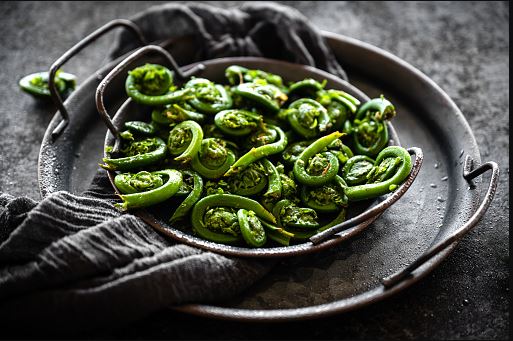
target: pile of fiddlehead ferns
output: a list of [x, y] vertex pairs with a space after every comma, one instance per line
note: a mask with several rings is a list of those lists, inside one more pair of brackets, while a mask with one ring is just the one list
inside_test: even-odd
[[136, 102], [148, 106], [148, 122], [134, 121], [126, 122], [121, 136], [121, 149], [104, 157], [102, 167], [117, 172], [115, 184], [123, 201], [116, 206], [121, 210], [158, 205], [168, 211], [173, 226], [191, 226], [196, 235], [213, 242], [258, 247], [275, 244], [287, 245], [307, 238], [346, 219], [346, 212], [351, 202], [369, 199], [394, 191], [409, 175], [412, 165], [409, 153], [403, 147], [387, 146], [389, 140], [387, 122], [396, 115], [394, 106], [382, 96], [361, 104], [359, 100], [344, 91], [325, 88], [325, 84], [312, 79], [307, 79], [286, 85], [280, 76], [260, 70], [252, 70], [236, 65], [228, 67], [225, 72], [227, 84], [217, 84], [204, 78], [193, 78], [180, 87], [174, 84], [172, 72], [161, 65], [147, 64], [129, 72], [126, 82], [126, 93]]

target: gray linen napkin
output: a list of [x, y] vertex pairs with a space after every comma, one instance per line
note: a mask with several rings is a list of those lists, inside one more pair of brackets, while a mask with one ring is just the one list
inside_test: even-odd
[[[50, 194], [40, 202], [0, 192], [0, 320], [4, 326], [12, 326], [22, 321], [25, 326], [35, 326], [49, 330], [78, 331], [126, 323], [169, 306], [189, 302], [207, 302], [220, 301], [241, 292], [267, 273], [274, 261], [231, 258], [176, 243], [162, 236], [135, 216], [118, 212], [112, 204], [116, 199], [105, 172], [100, 169], [89, 190], [79, 196], [63, 191]], [[278, 58], [319, 67], [345, 78], [344, 73], [314, 27], [294, 9], [274, 4], [247, 4], [238, 9], [225, 10], [202, 4], [180, 5], [176, 3], [151, 8], [131, 19], [137, 23], [151, 41], [194, 33], [199, 38], [198, 60], [231, 55], [252, 55]], [[121, 34], [111, 56], [119, 55], [134, 47], [127, 35]]]

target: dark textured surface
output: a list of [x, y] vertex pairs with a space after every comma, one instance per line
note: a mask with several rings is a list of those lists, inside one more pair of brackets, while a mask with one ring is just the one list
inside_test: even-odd
[[[421, 282], [397, 296], [359, 311], [314, 321], [268, 325], [225, 322], [203, 319], [166, 311], [120, 330], [104, 330], [87, 336], [110, 338], [363, 338], [432, 338], [439, 339], [456, 338], [505, 339], [509, 331], [509, 248], [508, 244], [509, 208], [509, 101], [509, 4], [500, 2], [486, 3], [365, 3], [337, 2], [327, 3], [289, 2], [320, 28], [363, 40], [389, 51], [417, 67], [441, 86], [462, 110], [470, 125], [480, 146], [483, 161], [493, 160], [498, 162], [502, 172], [499, 190], [489, 211], [473, 231], [462, 240], [456, 249], [441, 266]], [[97, 4], [85, 3], [4, 3], [0, 5], [1, 20], [0, 57], [5, 71], [0, 75], [2, 95], [0, 135], [3, 141], [0, 147], [0, 190], [16, 195], [26, 195], [38, 200], [36, 165], [40, 142], [55, 109], [50, 105], [40, 105], [17, 89], [17, 81], [22, 75], [47, 68], [63, 51], [97, 27], [111, 19], [130, 16], [147, 7], [149, 3], [118, 2]], [[113, 38], [106, 38], [71, 62], [66, 68], [78, 74], [82, 81], [103, 62], [102, 53]], [[235, 6], [236, 2], [214, 2], [221, 6]]]

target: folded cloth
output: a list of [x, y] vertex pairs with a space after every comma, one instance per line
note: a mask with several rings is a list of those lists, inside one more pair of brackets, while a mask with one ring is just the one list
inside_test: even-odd
[[[223, 9], [200, 3], [185, 5], [171, 3], [152, 7], [129, 19], [142, 30], [143, 35], [151, 42], [164, 41], [170, 39], [178, 39], [185, 36], [194, 36], [196, 40], [196, 56], [190, 63], [202, 60], [233, 56], [257, 56], [285, 60], [295, 63], [308, 65], [323, 69], [347, 81], [347, 75], [339, 64], [317, 29], [298, 11], [294, 8], [273, 3], [249, 2], [238, 8]], [[131, 32], [121, 31], [119, 37], [110, 54], [114, 58], [138, 47]]]
[[76, 331], [133, 321], [159, 309], [186, 302], [222, 300], [236, 294], [256, 281], [268, 271], [273, 262], [269, 261], [231, 258], [173, 242], [159, 234], [140, 219], [130, 214], [121, 214], [113, 205], [115, 198], [105, 171], [99, 171], [90, 189], [79, 196], [63, 191], [52, 193], [38, 203], [26, 198], [15, 198], [6, 194], [0, 194], [1, 243], [0, 248], [0, 320], [5, 327], [21, 321], [26, 325], [36, 324], [40, 328], [63, 331], [67, 329]]
[[[39, 202], [26, 198], [15, 198], [0, 191], [0, 320], [3, 326], [11, 326], [21, 321], [27, 326], [36, 324], [39, 328], [64, 331], [69, 330], [78, 331], [130, 322], [167, 307], [188, 302], [208, 302], [219, 301], [240, 293], [268, 272], [274, 262], [269, 260], [256, 260], [227, 257], [177, 243], [162, 236], [140, 219], [130, 214], [121, 214], [112, 205], [116, 199], [104, 171], [100, 169], [88, 191], [78, 195], [62, 191], [53, 193]], [[317, 30], [295, 9], [275, 4], [255, 4], [246, 4], [238, 9], [225, 10], [202, 4], [168, 4], [151, 8], [131, 19], [139, 25], [150, 41], [167, 39], [193, 34], [200, 39], [197, 60], [232, 55], [252, 55], [283, 59], [318, 67], [345, 78], [344, 72], [331, 53]], [[115, 57], [135, 47], [127, 34], [122, 33], [111, 55]]]

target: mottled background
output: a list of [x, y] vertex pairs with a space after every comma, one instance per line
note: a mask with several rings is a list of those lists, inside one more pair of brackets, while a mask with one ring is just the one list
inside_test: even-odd
[[[247, 324], [204, 319], [169, 311], [157, 313], [144, 320], [121, 329], [98, 331], [85, 336], [91, 338], [175, 338], [179, 339], [220, 338], [360, 339], [423, 338], [446, 339], [505, 339], [509, 333], [509, 103], [509, 4], [505, 2], [299, 2], [284, 2], [299, 10], [321, 29], [353, 37], [387, 50], [421, 70], [446, 91], [463, 112], [474, 132], [484, 161], [493, 160], [499, 163], [502, 171], [498, 192], [485, 217], [459, 244], [452, 254], [434, 271], [422, 281], [394, 297], [357, 311], [317, 320], [275, 324]], [[158, 2], [1, 2], [0, 7], [0, 61], [2, 68], [0, 75], [0, 191], [40, 199], [37, 184], [37, 161], [40, 144], [46, 128], [56, 110], [53, 106], [39, 103], [18, 90], [17, 81], [25, 74], [48, 69], [50, 64], [76, 42], [101, 25], [114, 18], [126, 18]], [[109, 39], [102, 39], [67, 64], [66, 69], [76, 73], [82, 81], [105, 61], [104, 54], [110, 45]], [[224, 7], [237, 6], [243, 2], [216, 1], [209, 4]], [[9, 337], [39, 336], [36, 331], [21, 331]]]

